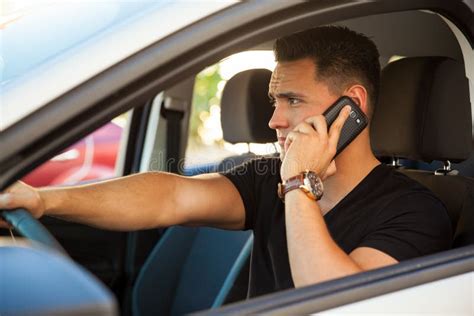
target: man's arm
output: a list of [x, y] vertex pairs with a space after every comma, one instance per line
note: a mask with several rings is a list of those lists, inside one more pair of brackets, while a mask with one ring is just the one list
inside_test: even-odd
[[373, 248], [365, 247], [356, 248], [349, 256], [335, 243], [330, 235], [318, 204], [309, 198], [300, 190], [293, 190], [285, 195], [285, 213], [289, 259], [293, 280], [296, 287], [312, 284], [392, 264], [398, 261], [386, 254]]
[[245, 214], [243, 203], [239, 193], [232, 183], [222, 175], [216, 174], [211, 174], [192, 177], [185, 177], [167, 173], [157, 172], [149, 172], [91, 184], [71, 187], [35, 189], [20, 182], [16, 183], [3, 194], [0, 194], [0, 207], [8, 209], [22, 207], [26, 208], [36, 217], [48, 215], [97, 227], [114, 230], [134, 230], [177, 225], [206, 225], [228, 229], [240, 229], [244, 228]]

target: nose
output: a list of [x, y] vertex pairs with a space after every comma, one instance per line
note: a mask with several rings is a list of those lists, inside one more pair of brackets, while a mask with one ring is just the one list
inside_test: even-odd
[[275, 130], [288, 128], [289, 124], [286, 114], [286, 110], [281, 106], [276, 106], [268, 124], [270, 128]]

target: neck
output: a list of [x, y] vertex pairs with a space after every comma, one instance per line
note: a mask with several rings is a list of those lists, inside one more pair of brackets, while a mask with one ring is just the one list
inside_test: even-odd
[[368, 128], [366, 129], [348, 146], [342, 151], [335, 161], [337, 170], [335, 174], [324, 181], [324, 195], [320, 202], [320, 206], [324, 215], [330, 210], [346, 196], [350, 192], [380, 163], [373, 154], [370, 145]]

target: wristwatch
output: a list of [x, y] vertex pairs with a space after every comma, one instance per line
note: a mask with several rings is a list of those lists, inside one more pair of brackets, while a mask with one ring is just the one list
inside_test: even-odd
[[298, 175], [290, 178], [282, 183], [278, 183], [278, 195], [284, 202], [284, 197], [286, 193], [295, 189], [300, 189], [310, 198], [317, 201], [320, 200], [323, 195], [323, 191], [324, 189], [322, 181], [316, 173], [312, 171], [306, 170]]

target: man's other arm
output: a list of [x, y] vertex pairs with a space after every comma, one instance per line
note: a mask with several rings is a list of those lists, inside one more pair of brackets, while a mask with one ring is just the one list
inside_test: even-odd
[[[149, 172], [81, 186], [36, 189], [19, 182], [0, 194], [0, 208], [11, 209], [21, 207], [27, 208], [36, 218], [45, 215], [52, 216], [101, 228], [113, 230], [135, 230], [176, 225], [186, 225], [190, 226], [205, 225], [227, 229], [243, 229], [245, 220], [245, 213], [243, 203], [239, 193], [232, 183], [222, 175], [216, 174], [210, 174], [191, 177], [186, 177], [160, 172]], [[0, 222], [0, 226], [6, 226], [4, 222]]]

